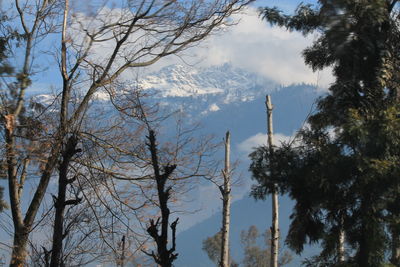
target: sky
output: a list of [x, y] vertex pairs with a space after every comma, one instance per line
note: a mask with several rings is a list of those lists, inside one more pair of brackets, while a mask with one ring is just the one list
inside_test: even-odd
[[[318, 37], [314, 34], [306, 37], [297, 32], [290, 32], [283, 28], [273, 27], [259, 17], [258, 7], [275, 6], [287, 13], [293, 13], [299, 1], [287, 0], [258, 0], [243, 12], [232, 17], [238, 24], [216, 32], [204, 40], [197, 46], [184, 51], [180, 54], [164, 58], [152, 66], [138, 70], [125, 72], [122, 76], [125, 80], [130, 80], [134, 77], [140, 77], [151, 72], [155, 72], [165, 66], [172, 64], [186, 64], [198, 67], [205, 67], [229, 63], [237, 67], [256, 72], [282, 85], [289, 85], [295, 83], [308, 83], [317, 85], [322, 90], [326, 89], [332, 80], [330, 71], [319, 71], [315, 73], [305, 65], [300, 52], [309, 45]], [[49, 90], [49, 82], [60, 84], [58, 68], [51, 68], [36, 77], [31, 92], [37, 93], [45, 89]], [[1, 0], [0, 4], [4, 6], [14, 1], [8, 0]], [[315, 4], [316, 0], [308, 0], [300, 2]], [[97, 53], [100, 58], [103, 54], [102, 49], [98, 49]], [[71, 0], [71, 6], [75, 8], [77, 2]], [[49, 61], [53, 60], [52, 64], [56, 65], [54, 58], [48, 58]], [[42, 45], [56, 45], [56, 43]], [[50, 62], [44, 62], [46, 66]]]
[[[155, 72], [165, 66], [172, 64], [186, 64], [196, 67], [206, 67], [228, 63], [234, 66], [258, 73], [279, 84], [286, 85], [301, 83], [315, 84], [320, 90], [325, 90], [333, 78], [329, 71], [315, 73], [305, 65], [300, 52], [315, 40], [315, 35], [306, 37], [296, 32], [290, 32], [285, 29], [271, 26], [259, 18], [257, 8], [264, 6], [276, 6], [287, 13], [292, 13], [300, 1], [286, 0], [259, 0], [243, 12], [233, 17], [237, 24], [217, 32], [212, 35], [198, 45], [183, 52], [178, 56], [172, 56], [165, 58], [153, 65], [142, 70], [134, 75], [145, 75], [151, 72]], [[59, 79], [58, 67], [52, 68], [36, 77], [30, 90], [34, 95], [50, 91], [52, 81], [60, 84]], [[262, 133], [256, 133], [239, 145], [241, 151], [246, 154], [250, 148], [261, 144], [264, 137]], [[127, 71], [122, 76], [127, 80], [132, 79], [132, 72]], [[8, 4], [14, 1], [6, 0], [1, 0], [0, 4]], [[289, 138], [281, 135], [276, 137], [283, 140]], [[198, 220], [195, 215], [192, 221], [186, 227]], [[317, 2], [308, 0], [302, 3], [313, 3]], [[72, 1], [71, 6], [76, 6], [77, 2]], [[97, 52], [100, 57], [102, 53], [100, 48]], [[204, 192], [211, 192], [205, 188]]]
[[[147, 69], [146, 71], [156, 71], [165, 66], [172, 64], [187, 64], [199, 67], [204, 67], [229, 63], [236, 67], [243, 68], [260, 74], [280, 84], [285, 85], [300, 83], [316, 84], [321, 90], [325, 90], [332, 81], [332, 76], [330, 70], [314, 72], [307, 66], [304, 63], [301, 52], [317, 38], [316, 34], [305, 37], [301, 34], [297, 32], [290, 32], [283, 28], [275, 27], [270, 26], [267, 22], [261, 20], [258, 14], [257, 6], [251, 6], [243, 12], [233, 17], [238, 23], [212, 35], [199, 45], [184, 52], [178, 56], [173, 56], [164, 59]], [[271, 6], [277, 6], [290, 13], [294, 11], [296, 1], [259, 1], [255, 3], [262, 7], [264, 3], [271, 2]], [[129, 72], [126, 73], [128, 79]]]
[[[299, 33], [291, 32], [281, 28], [271, 26], [259, 18], [257, 8], [261, 6], [277, 6], [285, 12], [292, 12], [299, 1], [287, 0], [259, 0], [244, 12], [234, 16], [237, 24], [213, 34], [198, 46], [187, 50], [178, 56], [173, 56], [164, 59], [154, 65], [142, 70], [142, 74], [155, 72], [165, 66], [172, 64], [186, 64], [198, 67], [205, 67], [229, 63], [234, 66], [256, 72], [280, 84], [285, 85], [300, 83], [306, 83], [315, 84], [321, 90], [325, 90], [332, 80], [330, 71], [314, 73], [305, 65], [301, 56], [301, 51], [311, 44], [318, 36], [314, 35], [305, 37]], [[256, 133], [238, 145], [239, 150], [244, 154], [248, 154], [251, 148], [261, 144], [266, 139], [264, 133]], [[33, 92], [38, 93], [46, 92], [50, 86], [49, 82], [55, 78], [46, 74], [37, 77], [33, 85]], [[215, 212], [217, 210], [210, 210], [194, 214], [181, 225], [181, 230], [184, 230]], [[206, 199], [215, 199], [218, 195], [218, 191], [212, 185], [200, 187], [200, 194]], [[287, 136], [276, 134], [276, 140], [289, 140]], [[122, 75], [127, 80], [131, 79], [133, 73], [127, 72]], [[0, 0], [0, 5], [10, 2], [9, 0]], [[315, 1], [303, 1], [303, 3], [315, 3]]]
[[[211, 36], [199, 45], [186, 51], [179, 56], [171, 56], [145, 70], [144, 74], [148, 72], [155, 72], [165, 66], [172, 64], [186, 64], [201, 68], [228, 63], [236, 67], [246, 69], [258, 73], [275, 82], [287, 86], [293, 84], [307, 83], [316, 85], [318, 90], [325, 91], [333, 79], [330, 70], [322, 71], [314, 73], [305, 63], [300, 53], [316, 39], [316, 35], [305, 37], [301, 33], [287, 31], [286, 29], [271, 26], [259, 18], [257, 7], [262, 6], [277, 6], [285, 12], [290, 13], [294, 11], [298, 1], [288, 0], [256, 1], [256, 5], [249, 7], [246, 11], [234, 16], [239, 23]], [[213, 185], [205, 185], [200, 187], [198, 194], [201, 198], [197, 204], [199, 211], [189, 216], [183, 215], [180, 226], [180, 231], [184, 230], [201, 221], [219, 210], [214, 203], [220, 198], [218, 189]], [[244, 160], [243, 165], [248, 164], [247, 156], [253, 148], [265, 144], [267, 134], [259, 132], [235, 145]], [[234, 192], [236, 201], [247, 194], [252, 182], [250, 180], [241, 186], [236, 188]], [[275, 143], [292, 140], [294, 136], [287, 136], [280, 133], [275, 133]], [[315, 1], [303, 1], [303, 3], [315, 3]], [[247, 169], [247, 165], [242, 168]]]

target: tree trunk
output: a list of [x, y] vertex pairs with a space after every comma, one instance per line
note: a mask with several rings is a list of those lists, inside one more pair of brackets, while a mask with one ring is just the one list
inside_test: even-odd
[[125, 245], [126, 239], [124, 234], [121, 241], [122, 249], [120, 263], [120, 267], [124, 267], [125, 259], [125, 247], [126, 243]]
[[341, 229], [339, 233], [339, 237], [338, 252], [338, 262], [343, 263], [345, 260], [345, 246], [344, 248], [345, 240], [345, 233], [343, 229]]
[[340, 263], [344, 263], [345, 261], [345, 240], [344, 221], [344, 215], [342, 214], [340, 214], [340, 223], [339, 227], [340, 227], [338, 239], [338, 255], [337, 255], [339, 264]]
[[25, 261], [27, 256], [27, 252], [26, 247], [28, 242], [29, 230], [24, 227], [19, 227], [19, 229], [15, 229], [13, 247], [10, 264], [10, 267], [21, 267], [25, 266]]
[[64, 213], [65, 209], [66, 191], [67, 186], [66, 177], [66, 171], [61, 170], [63, 166], [60, 167], [59, 182], [58, 191], [58, 195], [55, 201], [55, 215], [53, 233], [53, 237], [51, 253], [51, 258], [50, 267], [57, 267], [60, 265], [62, 250], [63, 233]]
[[[172, 245], [170, 249], [168, 249], [168, 235], [170, 211], [168, 207], [168, 202], [172, 188], [171, 186], [166, 187], [166, 183], [176, 168], [176, 165], [165, 165], [161, 171], [155, 134], [153, 130], [149, 129], [149, 134], [148, 138], [149, 142], [147, 145], [150, 152], [154, 176], [157, 186], [157, 190], [159, 201], [159, 206], [161, 213], [161, 217], [158, 218], [156, 222], [152, 219], [150, 221], [150, 225], [147, 230], [149, 234], [155, 242], [157, 247], [157, 254], [153, 252], [150, 253], [144, 252], [148, 255], [152, 257], [156, 263], [162, 267], [171, 267], [173, 262], [179, 254], [175, 253], [176, 247], [176, 227], [178, 222], [178, 218], [170, 225], [172, 236]], [[158, 227], [161, 226], [160, 234]]]
[[367, 235], [369, 234], [366, 229], [365, 224], [366, 223], [362, 222], [361, 232], [361, 236], [359, 244], [359, 250], [356, 257], [356, 262], [358, 263], [358, 267], [359, 266], [371, 267], [369, 259], [369, 257], [371, 253], [370, 247], [367, 239]]
[[379, 234], [378, 229], [380, 223], [376, 213], [373, 206], [374, 201], [369, 195], [365, 196], [368, 193], [364, 193], [365, 195], [361, 196], [360, 203], [360, 209], [363, 213], [359, 215], [360, 224], [359, 235], [359, 247], [355, 258], [358, 265], [357, 266], [367, 267], [371, 267], [380, 266], [384, 259], [384, 241], [380, 238], [378, 239], [377, 235]]
[[391, 256], [390, 261], [393, 265], [398, 266], [400, 266], [400, 237], [397, 224], [396, 226], [395, 224], [394, 226], [392, 226], [390, 230], [391, 230]]
[[223, 199], [223, 212], [222, 225], [221, 248], [221, 254], [220, 267], [229, 267], [229, 242], [230, 220], [230, 205], [231, 199], [230, 195], [231, 191], [230, 163], [230, 135], [229, 130], [226, 134], [225, 147], [225, 167], [223, 171], [224, 185], [220, 189]]
[[[71, 159], [76, 153], [77, 140], [75, 136], [71, 136], [69, 139], [62, 152], [63, 159], [59, 167], [58, 195], [55, 199], [55, 214], [52, 245], [50, 267], [57, 267], [61, 264], [62, 244], [64, 237], [64, 231], [63, 227], [64, 221], [64, 213], [66, 205], [66, 193], [68, 182], [68, 169]], [[66, 46], [66, 40], [67, 22], [69, 7], [69, 1], [65, 0], [64, 12], [62, 29], [61, 52], [61, 73], [63, 81], [63, 86], [61, 107], [60, 114], [60, 123], [61, 141], [67, 133], [68, 104], [70, 97], [70, 90], [67, 71]]]
[[81, 151], [76, 149], [77, 143], [78, 142], [77, 138], [73, 134], [68, 140], [65, 149], [63, 153], [63, 159], [60, 165], [59, 170], [59, 176], [58, 195], [55, 199], [55, 216], [53, 232], [53, 241], [51, 253], [51, 260], [50, 267], [56, 267], [60, 266], [61, 261], [62, 247], [62, 243], [65, 236], [63, 227], [64, 221], [64, 213], [66, 205], [75, 205], [79, 203], [81, 199], [66, 200], [67, 185], [73, 182], [73, 179], [68, 180], [68, 168], [70, 164], [71, 159], [76, 153]]
[[[272, 215], [271, 238], [271, 252], [270, 267], [278, 267], [279, 247], [279, 206], [277, 190], [277, 186], [275, 184], [272, 193]], [[273, 152], [273, 129], [272, 114], [273, 106], [271, 102], [271, 99], [269, 95], [267, 95], [266, 100], [267, 115], [268, 119], [267, 118], [268, 130], [268, 145], [270, 150], [270, 154], [274, 153]], [[273, 173], [273, 170], [270, 171]]]
[[17, 164], [15, 154], [15, 141], [14, 134], [15, 116], [9, 115], [4, 117], [6, 121], [5, 125], [6, 149], [7, 166], [7, 170], [9, 190], [9, 196], [10, 200], [12, 217], [14, 226], [14, 235], [13, 248], [11, 257], [10, 266], [24, 266], [25, 260], [27, 255], [26, 246], [28, 238], [29, 233], [29, 229], [26, 228], [23, 219], [20, 202], [20, 184], [17, 177]]

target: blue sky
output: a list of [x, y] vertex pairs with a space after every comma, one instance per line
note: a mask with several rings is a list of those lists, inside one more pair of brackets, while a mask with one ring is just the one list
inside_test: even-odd
[[[331, 78], [329, 71], [314, 73], [304, 64], [300, 52], [309, 45], [315, 37], [311, 36], [307, 38], [296, 32], [289, 32], [282, 28], [272, 27], [258, 17], [258, 10], [254, 7], [250, 7], [244, 12], [233, 17], [239, 24], [212, 35], [198, 46], [183, 52], [179, 57], [173, 56], [164, 59], [154, 65], [144, 69], [125, 72], [122, 76], [125, 80], [129, 80], [133, 77], [144, 75], [149, 72], [156, 71], [169, 64], [184, 64], [188, 63], [197, 67], [205, 67], [229, 63], [234, 66], [256, 72], [280, 84], [287, 85], [295, 83], [311, 83], [316, 84], [323, 90], [329, 83]], [[50, 66], [46, 71], [37, 75], [34, 79], [33, 84], [29, 91], [32, 94], [46, 93], [52, 90], [58, 91], [61, 81], [56, 58], [49, 56], [44, 59], [39, 59], [37, 63], [46, 66]], [[264, 0], [255, 2], [254, 6], [278, 6], [286, 12], [292, 12], [300, 1], [286, 0]], [[260, 144], [264, 138], [263, 133], [255, 133], [241, 144], [241, 150]], [[192, 217], [185, 227], [189, 227], [200, 219], [211, 214], [209, 210]], [[50, 45], [57, 46], [57, 37], [54, 43], [42, 44], [42, 46]], [[101, 56], [102, 52], [100, 49], [96, 52]], [[288, 137], [282, 135], [278, 138], [284, 139]], [[316, 1], [302, 1], [312, 3]]]
[[[195, 66], [204, 67], [229, 63], [234, 66], [247, 69], [256, 72], [281, 84], [287, 85], [304, 82], [318, 84], [322, 90], [330, 83], [331, 75], [327, 72], [314, 73], [304, 64], [300, 53], [317, 37], [313, 36], [306, 38], [299, 33], [289, 32], [284, 29], [269, 26], [266, 22], [259, 20], [256, 8], [250, 8], [244, 12], [234, 17], [239, 23], [213, 35], [203, 42], [197, 47], [184, 51], [179, 57], [173, 56], [164, 59], [157, 64], [139, 71], [139, 75], [144, 75], [149, 72], [157, 71], [164, 66], [171, 64], [183, 64], [188, 63]], [[32, 86], [29, 90], [31, 94], [48, 93], [54, 83], [54, 90], [58, 90], [57, 85], [62, 84], [55, 57], [48, 57], [44, 60], [40, 59], [37, 63], [50, 66], [46, 71], [36, 76]], [[254, 6], [277, 6], [286, 12], [292, 12], [300, 1], [286, 0], [261, 0], [255, 2]], [[265, 139], [262, 133], [255, 133], [241, 144], [241, 148], [245, 151], [251, 146], [257, 145]], [[181, 226], [187, 228], [208, 216], [213, 212], [209, 210], [195, 214]], [[133, 73], [136, 77], [137, 72], [125, 72], [123, 78], [127, 80], [131, 79]], [[46, 42], [44, 46], [51, 45], [58, 46], [56, 42], [52, 44]], [[314, 3], [317, 1], [302, 1], [306, 3]], [[10, 0], [3, 0], [4, 4]], [[288, 138], [281, 135], [282, 139]], [[101, 55], [101, 50], [97, 51]]]
[[[236, 66], [257, 72], [280, 83], [287, 85], [302, 82], [318, 84], [322, 88], [326, 88], [331, 80], [329, 72], [312, 73], [310, 69], [304, 65], [300, 52], [309, 45], [316, 37], [310, 36], [306, 38], [297, 32], [289, 32], [282, 28], [272, 27], [258, 17], [257, 7], [270, 6], [276, 6], [291, 14], [300, 2], [316, 4], [314, 0], [303, 1], [283, 0], [258, 0], [246, 12], [233, 16], [239, 23], [232, 27], [226, 29], [222, 32], [218, 32], [203, 41], [196, 47], [183, 52], [178, 56], [172, 56], [164, 59], [152, 66], [139, 70], [125, 72], [123, 78], [128, 81], [134, 77], [139, 77], [149, 72], [156, 71], [167, 65], [176, 63], [202, 66], [221, 65], [225, 63], [230, 63]], [[56, 58], [42, 55], [36, 62], [42, 66], [51, 66], [35, 77], [33, 85], [29, 92], [35, 94], [52, 90], [59, 90], [61, 81]], [[46, 41], [40, 44], [41, 47], [57, 46], [59, 41], [56, 37], [50, 41]], [[8, 0], [3, 0], [3, 4], [14, 1]], [[76, 6], [78, 2], [72, 1], [71, 5]], [[103, 52], [98, 50], [99, 56]]]
[[[147, 69], [150, 71], [155, 71], [166, 65], [178, 63], [183, 64], [187, 63], [201, 67], [229, 63], [237, 67], [244, 68], [256, 72], [281, 84], [287, 85], [295, 83], [308, 83], [317, 84], [322, 90], [326, 88], [332, 80], [329, 70], [313, 73], [304, 63], [301, 52], [317, 38], [317, 35], [312, 35], [305, 37], [301, 34], [297, 32], [290, 32], [283, 28], [276, 27], [272, 27], [266, 22], [261, 20], [258, 15], [257, 7], [254, 6], [249, 8], [245, 11], [233, 17], [239, 24], [228, 28], [211, 36], [194, 48], [183, 52], [180, 57], [172, 56], [163, 60]], [[296, 1], [261, 1], [255, 1], [256, 6], [265, 6], [268, 2], [271, 6], [276, 5], [292, 13], [297, 6]]]

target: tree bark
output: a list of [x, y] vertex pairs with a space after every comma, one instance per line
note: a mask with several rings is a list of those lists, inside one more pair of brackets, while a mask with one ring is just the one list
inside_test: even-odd
[[230, 135], [229, 130], [226, 134], [225, 145], [225, 167], [223, 171], [224, 184], [220, 188], [223, 200], [223, 213], [222, 224], [221, 247], [221, 252], [220, 267], [229, 267], [229, 242], [230, 220], [230, 207], [231, 199], [230, 195], [231, 191], [230, 163]]
[[81, 199], [70, 200], [66, 200], [66, 193], [68, 184], [72, 183], [73, 179], [71, 180], [68, 179], [68, 168], [70, 164], [71, 159], [79, 150], [75, 149], [78, 141], [75, 136], [71, 136], [68, 140], [65, 149], [63, 153], [63, 159], [60, 165], [59, 170], [59, 176], [58, 195], [55, 199], [55, 215], [53, 233], [53, 240], [51, 254], [51, 258], [50, 267], [56, 267], [60, 266], [61, 261], [62, 249], [62, 243], [65, 236], [63, 224], [64, 224], [64, 213], [66, 205], [75, 205], [79, 203]]
[[29, 230], [25, 226], [22, 217], [20, 202], [19, 189], [17, 177], [15, 153], [14, 149], [15, 145], [15, 140], [13, 135], [15, 120], [13, 116], [10, 115], [5, 117], [6, 121], [5, 133], [6, 141], [7, 172], [8, 177], [9, 191], [9, 196], [10, 200], [12, 217], [14, 226], [14, 237], [12, 253], [11, 257], [10, 266], [23, 266], [25, 261], [26, 255], [26, 251], [25, 247], [29, 233]]
[[124, 267], [125, 261], [125, 248], [126, 250], [125, 245], [126, 245], [125, 242], [126, 242], [125, 235], [122, 238], [121, 242], [122, 244], [122, 250], [121, 254], [120, 267]]
[[[71, 159], [76, 153], [77, 138], [74, 136], [70, 136], [62, 152], [62, 161], [59, 167], [58, 196], [54, 198], [55, 214], [52, 245], [50, 267], [60, 267], [62, 251], [62, 244], [64, 237], [64, 231], [63, 227], [64, 221], [64, 213], [66, 205], [66, 197], [67, 185], [69, 184], [68, 177], [68, 169]], [[63, 82], [63, 86], [60, 116], [60, 138], [62, 141], [68, 132], [68, 125], [67, 121], [68, 115], [68, 103], [70, 99], [70, 93], [69, 80], [67, 72], [67, 56], [66, 39], [67, 23], [69, 8], [69, 1], [65, 0], [62, 29], [61, 48], [61, 74]]]
[[[176, 168], [176, 165], [166, 165], [161, 171], [159, 160], [155, 134], [153, 130], [149, 129], [149, 134], [148, 138], [149, 142], [147, 145], [151, 155], [151, 160], [154, 173], [154, 177], [157, 185], [157, 190], [159, 201], [159, 206], [161, 213], [161, 217], [158, 218], [156, 222], [151, 219], [150, 221], [150, 225], [147, 230], [149, 234], [153, 239], [157, 246], [157, 254], [153, 252], [150, 253], [144, 252], [153, 258], [157, 264], [163, 267], [171, 267], [173, 262], [179, 254], [175, 253], [176, 247], [176, 227], [178, 222], [177, 218], [170, 226], [172, 233], [172, 245], [170, 249], [168, 249], [168, 235], [170, 211], [168, 207], [168, 202], [172, 188], [171, 186], [166, 187], [166, 183]], [[161, 225], [161, 231], [157, 230]]]
[[63, 231], [64, 214], [65, 208], [66, 192], [67, 184], [65, 180], [67, 178], [63, 175], [67, 172], [63, 170], [63, 166], [60, 167], [59, 182], [58, 191], [58, 195], [55, 201], [55, 215], [53, 231], [53, 236], [51, 253], [51, 257], [50, 266], [53, 267], [58, 267], [60, 264], [62, 251]]
[[[17, 124], [18, 118], [23, 111], [25, 100], [25, 94], [31, 82], [31, 71], [32, 55], [36, 34], [45, 16], [40, 15], [48, 7], [48, 1], [43, 1], [38, 8], [37, 12], [33, 17], [33, 23], [31, 27], [28, 27], [24, 11], [21, 7], [18, 0], [16, 0], [15, 4], [26, 42], [23, 64], [21, 70], [17, 74], [17, 79], [16, 81], [17, 87], [15, 103], [11, 103], [4, 116], [5, 122], [5, 136], [8, 177], [10, 204], [14, 228], [14, 237], [13, 246], [10, 263], [10, 266], [24, 266], [28, 254], [26, 246], [33, 222], [45, 193], [50, 177], [52, 169], [55, 165], [54, 157], [49, 156], [47, 162], [32, 200], [24, 217], [22, 216], [21, 200], [21, 196], [26, 173], [22, 173], [18, 183], [17, 158], [17, 145], [15, 134], [15, 127]], [[56, 147], [51, 151], [57, 151]]]
[[338, 248], [338, 262], [341, 263], [345, 262], [345, 236], [344, 225], [343, 227], [344, 221], [343, 216], [342, 214], [340, 221], [340, 226]]
[[25, 266], [25, 262], [27, 255], [26, 246], [28, 242], [29, 231], [30, 230], [23, 226], [21, 226], [20, 229], [15, 229], [14, 237], [12, 254], [11, 256], [10, 267], [21, 267]]
[[[279, 247], [279, 206], [277, 190], [277, 186], [275, 184], [272, 193], [272, 215], [271, 238], [271, 252], [270, 267], [278, 267]], [[266, 100], [267, 115], [268, 135], [268, 145], [270, 150], [270, 154], [274, 153], [273, 152], [273, 127], [272, 114], [273, 106], [271, 102], [271, 99], [269, 95], [267, 95]], [[273, 173], [273, 170], [270, 171]]]
[[342, 263], [345, 261], [345, 250], [344, 246], [345, 242], [345, 234], [344, 230], [340, 230], [339, 235], [339, 241], [338, 256], [338, 260], [341, 264]]
[[398, 266], [400, 266], [400, 237], [397, 224], [391, 227], [391, 256], [390, 261], [393, 265]]

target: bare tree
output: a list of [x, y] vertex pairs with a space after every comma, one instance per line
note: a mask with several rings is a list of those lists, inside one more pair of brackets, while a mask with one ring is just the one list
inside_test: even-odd
[[[177, 258], [178, 254], [175, 253], [176, 247], [176, 227], [178, 222], [178, 218], [169, 225], [170, 210], [168, 206], [168, 202], [171, 196], [172, 186], [166, 186], [168, 179], [170, 179], [173, 172], [176, 168], [176, 165], [172, 164], [167, 164], [161, 169], [155, 135], [154, 131], [150, 129], [148, 139], [149, 141], [147, 145], [151, 155], [151, 162], [154, 172], [154, 178], [156, 182], [159, 201], [159, 206], [161, 213], [161, 217], [158, 217], [156, 221], [153, 219], [150, 220], [150, 225], [147, 230], [149, 234], [155, 241], [157, 248], [157, 252], [146, 253], [153, 258], [155, 262], [161, 266], [166, 267], [172, 266], [172, 262]], [[172, 234], [172, 246], [168, 249], [168, 237], [169, 227], [171, 228]]]
[[[224, 168], [222, 171], [222, 181], [220, 181], [220, 175], [213, 175], [205, 177], [216, 186], [217, 186], [220, 192], [222, 201], [222, 223], [221, 230], [215, 235], [203, 241], [203, 248], [207, 253], [213, 261], [217, 261], [219, 266], [227, 267], [237, 265], [232, 260], [230, 254], [230, 246], [229, 242], [230, 232], [230, 215], [231, 195], [232, 179], [233, 173], [230, 160], [230, 133], [231, 132], [227, 131], [225, 136], [224, 145], [225, 149]], [[215, 242], [218, 242], [219, 246], [217, 251], [212, 251], [215, 247]]]
[[[176, 204], [182, 201], [183, 195], [191, 189], [196, 182], [196, 178], [205, 176], [209, 177], [216, 167], [211, 161], [211, 157], [216, 149], [217, 145], [213, 143], [211, 137], [205, 136], [193, 137], [198, 127], [184, 126], [181, 118], [175, 123], [170, 116], [163, 117], [157, 107], [144, 104], [139, 90], [134, 94], [128, 92], [121, 100], [114, 102], [115, 106], [125, 117], [140, 121], [146, 134], [143, 153], [139, 158], [141, 170], [145, 170], [146, 177], [150, 183], [147, 192], [149, 201], [154, 204], [156, 212], [148, 221], [146, 232], [154, 243], [154, 249], [141, 249], [144, 253], [152, 258], [157, 265], [164, 266], [172, 266], [173, 261], [177, 258], [176, 247], [176, 230], [178, 222], [178, 217], [171, 223], [171, 217]], [[175, 126], [175, 137], [169, 137], [159, 140], [156, 136], [156, 130], [161, 136], [163, 124]], [[154, 194], [150, 194], [153, 190]]]
[[[27, 255], [26, 250], [29, 235], [42, 199], [46, 190], [51, 173], [50, 170], [54, 168], [56, 158], [55, 153], [49, 157], [49, 161], [44, 164], [41, 161], [38, 165], [43, 168], [42, 178], [38, 185], [35, 193], [24, 216], [22, 210], [22, 192], [28, 172], [31, 163], [41, 159], [42, 154], [36, 143], [42, 141], [42, 146], [46, 146], [49, 140], [43, 140], [43, 130], [41, 123], [33, 118], [26, 115], [26, 108], [25, 97], [26, 91], [31, 84], [32, 64], [32, 60], [34, 47], [37, 38], [42, 38], [43, 34], [50, 34], [52, 27], [45, 29], [51, 19], [54, 15], [53, 8], [56, 9], [55, 4], [47, 1], [41, 1], [31, 10], [27, 8], [27, 5], [21, 6], [19, 1], [15, 1], [15, 6], [22, 30], [19, 34], [15, 34], [16, 38], [8, 41], [11, 42], [17, 39], [17, 44], [8, 43], [7, 46], [12, 48], [18, 45], [24, 45], [24, 54], [21, 66], [17, 68], [13, 78], [8, 81], [2, 82], [1, 107], [2, 122], [1, 126], [4, 133], [2, 139], [5, 149], [3, 157], [6, 158], [6, 164], [11, 211], [14, 228], [14, 234], [13, 249], [10, 266], [22, 266]], [[8, 34], [11, 30], [3, 24], [4, 28], [3, 34]], [[52, 151], [57, 152], [57, 146]], [[29, 16], [30, 23], [27, 22]], [[31, 130], [36, 127], [35, 131]], [[28, 124], [24, 126], [24, 122]]]
[[68, 170], [71, 160], [73, 156], [82, 151], [76, 148], [78, 141], [77, 137], [75, 135], [71, 135], [63, 151], [62, 159], [59, 168], [59, 173], [58, 194], [56, 198], [54, 195], [55, 217], [53, 231], [53, 239], [51, 253], [51, 259], [50, 266], [55, 267], [60, 265], [61, 256], [62, 248], [62, 244], [63, 240], [67, 234], [64, 230], [64, 216], [65, 208], [69, 205], [76, 205], [82, 200], [81, 198], [67, 199], [67, 186], [72, 183], [73, 183], [76, 178], [68, 178]]
[[[119, 76], [128, 69], [148, 66], [169, 55], [176, 54], [189, 47], [195, 45], [220, 26], [226, 23], [226, 18], [239, 10], [252, 0], [178, 1], [145, 0], [139, 1], [123, 1], [117, 10], [103, 6], [91, 14], [81, 12], [69, 13], [68, 1], [52, 1], [48, 0], [26, 1], [15, 0], [8, 24], [4, 25], [4, 29], [16, 28], [17, 36], [22, 37], [12, 39], [8, 45], [12, 49], [24, 49], [23, 58], [15, 51], [15, 74], [2, 79], [1, 94], [1, 126], [4, 133], [2, 140], [4, 144], [11, 212], [14, 226], [14, 240], [10, 266], [22, 266], [26, 259], [28, 238], [35, 224], [35, 219], [47, 190], [50, 179], [63, 156], [69, 139], [77, 130], [86, 114], [90, 102], [99, 91], [112, 89]], [[59, 114], [60, 122], [49, 126], [40, 120], [41, 113], [28, 119], [23, 115], [27, 112], [36, 112], [35, 108], [29, 108], [26, 95], [38, 70], [34, 63], [36, 58], [47, 54], [54, 54], [59, 61], [62, 81], [60, 97], [60, 105], [55, 105], [55, 109], [45, 111]], [[22, 192], [25, 180], [33, 177], [40, 177], [34, 189], [33, 197], [26, 203], [22, 203]], [[45, 53], [39, 49], [39, 43], [53, 42], [52, 32], [57, 34], [61, 31], [61, 49], [50, 50]], [[33, 131], [33, 135], [28, 135], [28, 129], [34, 129], [34, 121], [41, 127]], [[23, 135], [19, 134], [22, 130], [26, 131]], [[10, 33], [4, 30], [3, 34]], [[29, 123], [27, 127], [23, 122]]]
[[[213, 260], [218, 260], [218, 265], [225, 267], [235, 265], [230, 256], [230, 247], [229, 243], [230, 229], [230, 215], [231, 195], [232, 179], [233, 173], [230, 160], [230, 132], [227, 130], [224, 141], [225, 154], [224, 163], [224, 167], [222, 171], [222, 181], [220, 181], [221, 175], [212, 175], [206, 176], [206, 179], [211, 182], [218, 187], [221, 195], [222, 205], [222, 224], [221, 229], [215, 236], [209, 238], [207, 246], [204, 242], [204, 249], [208, 250], [213, 249], [209, 245], [213, 243], [218, 239], [219, 245], [218, 252], [213, 252], [219, 254], [218, 257], [215, 257], [216, 254], [212, 255]], [[210, 256], [211, 254], [207, 251]], [[235, 165], [238, 163], [237, 161]]]
[[[59, 133], [61, 140], [61, 159], [59, 165], [58, 193], [57, 197], [53, 196], [54, 199], [55, 213], [53, 232], [50, 267], [56, 267], [60, 265], [63, 239], [65, 238], [64, 227], [64, 214], [66, 206], [71, 205], [76, 205], [82, 200], [79, 198], [68, 200], [66, 198], [67, 186], [72, 183], [73, 183], [76, 178], [68, 179], [68, 168], [73, 157], [82, 150], [77, 149], [78, 139], [75, 133], [69, 134], [68, 133], [71, 126], [68, 122], [68, 107], [70, 100], [72, 88], [67, 68], [67, 41], [66, 37], [67, 33], [67, 22], [69, 10], [69, 0], [65, 0], [62, 26], [61, 49], [61, 74], [63, 82], [60, 112], [60, 122]], [[68, 138], [66, 142], [63, 141], [64, 138]]]
[[[272, 215], [271, 238], [271, 250], [270, 267], [278, 267], [279, 249], [279, 208], [277, 187], [275, 185], [272, 194]], [[272, 115], [273, 107], [270, 96], [267, 95], [265, 104], [266, 104], [267, 113], [268, 143], [269, 148], [271, 155], [273, 152], [273, 126]]]
[[229, 130], [226, 134], [225, 143], [225, 166], [223, 171], [223, 175], [224, 181], [223, 186], [219, 186], [220, 191], [222, 196], [223, 204], [223, 212], [222, 217], [223, 215], [221, 234], [222, 232], [221, 241], [221, 254], [220, 267], [230, 267], [229, 259], [230, 261], [229, 250], [230, 247], [229, 244], [230, 216], [231, 191], [231, 180], [230, 157], [230, 135]]

